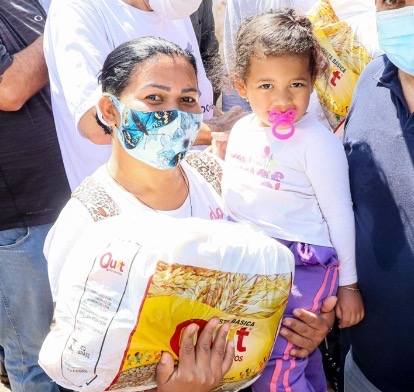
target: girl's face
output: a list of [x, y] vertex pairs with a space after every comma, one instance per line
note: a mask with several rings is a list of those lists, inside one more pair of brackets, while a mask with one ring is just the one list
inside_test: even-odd
[[268, 119], [270, 111], [277, 110], [285, 112], [294, 108], [297, 113], [294, 121], [298, 120], [306, 113], [311, 95], [314, 85], [314, 81], [309, 69], [309, 58], [305, 58], [294, 55], [287, 55], [283, 56], [270, 56], [262, 58], [253, 58], [245, 82], [236, 85], [240, 95], [245, 98], [247, 97], [254, 113], [258, 118], [260, 126], [269, 126], [271, 125]]
[[164, 111], [177, 109], [185, 112], [198, 113], [202, 112], [199, 102], [199, 95], [196, 75], [194, 69], [188, 61], [180, 57], [170, 57], [166, 55], [160, 54], [146, 61], [138, 66], [131, 76], [129, 83], [118, 98], [121, 102], [135, 109], [143, 111]]

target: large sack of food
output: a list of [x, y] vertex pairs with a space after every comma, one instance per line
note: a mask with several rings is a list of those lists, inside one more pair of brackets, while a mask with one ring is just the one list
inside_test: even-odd
[[234, 340], [236, 351], [232, 367], [223, 379], [219, 390], [236, 391], [256, 379], [268, 360], [292, 284], [294, 267], [293, 256], [287, 248], [260, 232], [246, 225], [217, 220], [211, 221], [196, 218], [176, 219], [160, 214], [142, 213], [132, 217], [118, 216], [93, 224], [68, 255], [61, 274], [56, 310], [56, 325], [47, 337], [40, 352], [40, 363], [50, 377], [66, 388], [84, 391], [140, 391], [155, 387], [155, 369], [163, 351], [168, 351], [178, 360], [180, 333], [191, 322], [196, 322], [202, 328], [214, 315], [231, 324], [229, 338]]
[[320, 43], [324, 56], [328, 61], [327, 80], [323, 77], [317, 80], [315, 86], [319, 100], [331, 126], [334, 130], [338, 127], [347, 115], [350, 105], [353, 91], [359, 76], [363, 69], [372, 59], [376, 55], [380, 53], [377, 36], [375, 14], [375, 2], [371, 0], [318, 0], [310, 11], [308, 17], [314, 25], [314, 31]]

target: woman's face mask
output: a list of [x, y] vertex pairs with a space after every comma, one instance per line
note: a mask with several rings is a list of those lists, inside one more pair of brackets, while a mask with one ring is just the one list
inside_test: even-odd
[[194, 143], [200, 128], [202, 120], [202, 114], [199, 114], [177, 110], [165, 111], [145, 112], [134, 109], [122, 103], [115, 97], [110, 94], [110, 98], [120, 114], [120, 125], [117, 129], [117, 135], [118, 139], [128, 154], [140, 161], [161, 170], [165, 170], [177, 166]]
[[394, 65], [403, 71], [414, 76], [414, 6], [408, 6], [394, 10], [390, 10], [377, 12], [377, 25], [379, 42], [380, 46], [384, 51], [387, 56]]
[[149, 0], [149, 4], [152, 10], [165, 17], [170, 20], [177, 19], [181, 19], [185, 18], [189, 16], [197, 10], [201, 3], [201, 0]]

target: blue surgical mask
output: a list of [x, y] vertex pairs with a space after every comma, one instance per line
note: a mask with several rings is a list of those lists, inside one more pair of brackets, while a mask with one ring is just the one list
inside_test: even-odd
[[202, 114], [199, 114], [177, 110], [165, 111], [145, 112], [134, 109], [122, 103], [118, 99], [111, 95], [110, 98], [118, 110], [121, 119], [120, 126], [117, 130], [117, 135], [118, 139], [128, 154], [140, 161], [161, 170], [165, 170], [177, 166], [194, 143], [200, 128], [202, 120]]
[[377, 13], [377, 25], [379, 41], [380, 46], [384, 51], [387, 56], [394, 65], [403, 71], [414, 76], [414, 6], [408, 6], [394, 10], [382, 11]]

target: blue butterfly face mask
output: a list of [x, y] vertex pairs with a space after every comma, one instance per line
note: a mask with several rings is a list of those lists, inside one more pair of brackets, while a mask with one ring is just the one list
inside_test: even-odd
[[165, 170], [177, 166], [184, 157], [187, 152], [192, 146], [200, 129], [202, 118], [202, 114], [198, 114], [177, 110], [165, 111], [145, 112], [134, 109], [122, 103], [115, 97], [110, 94], [110, 98], [119, 112], [121, 119], [120, 126], [117, 130], [117, 135], [119, 140], [129, 155], [144, 163], [161, 170]]

